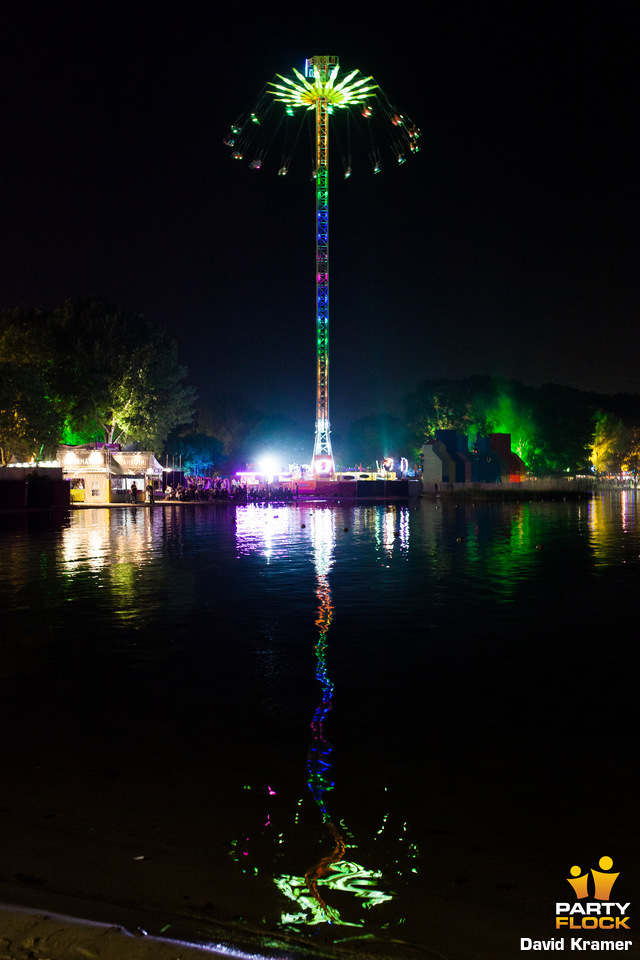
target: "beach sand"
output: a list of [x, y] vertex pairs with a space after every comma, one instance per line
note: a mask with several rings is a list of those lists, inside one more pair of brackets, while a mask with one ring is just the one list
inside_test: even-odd
[[147, 936], [142, 933], [134, 934], [122, 927], [86, 921], [63, 915], [0, 904], [0, 960], [179, 960], [195, 960], [223, 955], [215, 950]]

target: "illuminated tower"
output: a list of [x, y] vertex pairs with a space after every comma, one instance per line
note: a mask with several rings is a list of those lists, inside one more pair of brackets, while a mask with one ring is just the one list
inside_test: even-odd
[[332, 477], [335, 472], [330, 435], [329, 406], [329, 140], [328, 116], [337, 108], [344, 108], [355, 103], [364, 103], [377, 87], [369, 76], [354, 80], [359, 71], [355, 70], [336, 83], [340, 65], [336, 56], [315, 56], [306, 61], [305, 76], [294, 69], [296, 80], [278, 75], [283, 82], [270, 84], [274, 98], [286, 104], [288, 112], [300, 107], [315, 111], [316, 149], [316, 319], [317, 345], [317, 396], [315, 438], [312, 464], [314, 477]]
[[[364, 77], [357, 68], [338, 80], [339, 65], [337, 56], [315, 56], [306, 61], [304, 74], [294, 68], [292, 78], [277, 74], [262, 92], [257, 102], [233, 124], [224, 142], [230, 149], [235, 160], [251, 159], [249, 165], [252, 170], [259, 171], [277, 137], [285, 141], [277, 172], [281, 177], [287, 174], [305, 115], [314, 112], [316, 148], [315, 166], [316, 202], [316, 288], [317, 396], [313, 472], [316, 477], [334, 477], [335, 471], [330, 435], [329, 406], [329, 118], [333, 113], [332, 126], [340, 116], [345, 119], [347, 152], [343, 159], [345, 180], [351, 176], [350, 123], [356, 120], [368, 126], [364, 140], [373, 174], [378, 174], [383, 165], [379, 136], [385, 141], [395, 162], [401, 166], [409, 154], [418, 152], [419, 129], [384, 93], [370, 76]], [[289, 136], [293, 129], [293, 145]]]

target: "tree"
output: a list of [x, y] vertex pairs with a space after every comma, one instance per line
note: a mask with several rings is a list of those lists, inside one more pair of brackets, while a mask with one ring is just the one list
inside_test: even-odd
[[593, 428], [593, 408], [588, 395], [574, 388], [552, 384], [546, 384], [536, 393], [535, 408], [538, 433], [539, 457], [551, 473], [574, 473], [584, 467], [591, 444]]
[[20, 463], [36, 459], [47, 459], [55, 457], [55, 451], [61, 427], [61, 418], [55, 406], [48, 398], [43, 378], [37, 369], [26, 364], [0, 362], [0, 464], [5, 467], [14, 455]]
[[15, 456], [20, 462], [54, 456], [62, 422], [61, 412], [52, 397], [47, 378], [48, 359], [49, 353], [45, 329], [46, 315], [38, 308], [18, 308], [0, 312], [0, 460], [4, 466]]
[[594, 416], [595, 426], [591, 454], [591, 460], [596, 472], [613, 473], [620, 473], [622, 466], [622, 462], [629, 445], [630, 435], [622, 420], [612, 413], [598, 410]]
[[[176, 343], [161, 329], [144, 318], [94, 298], [66, 302], [49, 312], [29, 307], [0, 312], [0, 363], [9, 364], [11, 369], [4, 392], [5, 432], [9, 429], [10, 383], [16, 392], [15, 402], [22, 397], [18, 420], [24, 437], [33, 436], [29, 444], [36, 447], [50, 443], [52, 429], [59, 441], [61, 435], [92, 438], [101, 433], [106, 442], [135, 443], [159, 452], [170, 430], [191, 420], [194, 390], [183, 383], [187, 370], [178, 364]], [[22, 382], [31, 382], [34, 390], [34, 403], [26, 404]]]
[[177, 344], [160, 328], [140, 316], [111, 305], [98, 298], [66, 302], [54, 310], [48, 321], [48, 339], [55, 359], [50, 371], [53, 387], [70, 426], [77, 431], [95, 423], [103, 433], [105, 442], [135, 443], [159, 453], [170, 431], [178, 425], [188, 423], [192, 416], [195, 391], [183, 383], [187, 370], [177, 363]]
[[410, 425], [417, 438], [419, 446], [428, 440], [434, 439], [436, 430], [451, 429], [467, 432], [470, 422], [468, 392], [463, 381], [440, 379], [423, 381], [412, 395], [406, 398], [407, 413]]
[[[507, 433], [511, 435], [511, 447], [536, 475], [573, 472], [583, 467], [593, 430], [593, 413], [596, 405], [595, 396], [572, 388], [550, 384], [537, 388], [526, 386], [517, 381], [485, 376], [477, 376], [458, 381], [425, 381], [407, 400], [407, 416], [419, 444], [433, 437], [437, 429], [455, 429], [471, 438], [478, 432], [484, 435], [492, 433]], [[624, 402], [628, 403], [634, 398], [624, 397]]]
[[633, 427], [630, 431], [622, 465], [622, 469], [631, 473], [634, 478], [634, 482], [636, 482], [640, 466], [640, 427]]

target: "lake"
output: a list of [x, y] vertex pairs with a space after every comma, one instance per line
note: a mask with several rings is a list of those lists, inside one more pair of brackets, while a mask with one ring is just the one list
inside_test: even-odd
[[573, 865], [588, 873], [606, 855], [619, 875], [614, 901], [632, 901], [640, 862], [637, 826], [636, 637], [640, 580], [640, 528], [634, 491], [607, 491], [590, 500], [507, 503], [435, 499], [406, 504], [178, 505], [75, 510], [58, 520], [36, 513], [0, 514], [0, 715], [2, 723], [0, 898], [102, 920], [139, 924], [150, 932], [267, 948], [467, 960], [520, 956], [520, 938], [556, 938], [556, 902], [576, 900], [568, 881]]

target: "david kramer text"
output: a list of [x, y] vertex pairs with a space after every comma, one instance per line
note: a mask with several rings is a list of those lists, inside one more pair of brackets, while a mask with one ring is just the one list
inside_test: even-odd
[[[584, 951], [628, 951], [632, 946], [632, 940], [587, 940], [581, 937], [571, 937], [569, 950]], [[538, 951], [565, 951], [565, 937], [553, 940], [534, 940], [525, 937], [520, 939], [520, 950], [525, 951], [531, 950]]]

